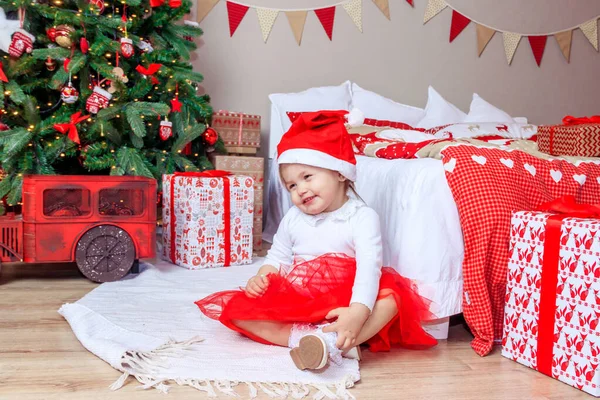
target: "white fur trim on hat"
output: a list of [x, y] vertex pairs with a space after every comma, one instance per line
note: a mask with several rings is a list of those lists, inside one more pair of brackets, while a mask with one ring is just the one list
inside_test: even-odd
[[341, 174], [349, 180], [353, 182], [356, 181], [356, 165], [346, 161], [337, 158], [323, 152], [311, 149], [297, 148], [287, 150], [280, 155], [277, 160], [278, 164], [303, 164], [327, 169], [339, 172]]

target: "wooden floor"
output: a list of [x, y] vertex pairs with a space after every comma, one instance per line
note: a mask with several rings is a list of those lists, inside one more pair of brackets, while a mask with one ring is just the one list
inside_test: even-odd
[[[75, 301], [97, 286], [83, 278], [74, 265], [45, 265], [9, 264], [3, 266], [0, 276], [0, 399], [30, 400], [49, 399], [207, 399], [205, 394], [188, 387], [172, 387], [169, 396], [154, 390], [142, 391], [136, 382], [131, 380], [119, 391], [111, 392], [108, 388], [121, 374], [82, 347], [71, 331], [68, 324], [56, 311], [63, 303]], [[492, 355], [482, 358], [476, 355], [469, 346], [470, 336], [460, 325], [451, 328], [449, 341], [442, 341], [434, 350], [422, 351], [395, 350], [389, 353], [373, 354], [364, 350], [361, 368], [362, 379], [351, 391], [357, 399], [462, 399], [592, 399], [593, 397], [502, 357], [497, 349]]]

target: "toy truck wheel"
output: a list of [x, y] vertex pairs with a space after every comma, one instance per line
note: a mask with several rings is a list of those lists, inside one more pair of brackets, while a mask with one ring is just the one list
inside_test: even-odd
[[123, 230], [115, 226], [109, 225], [104, 225], [92, 228], [83, 235], [77, 244], [75, 255], [77, 265], [81, 272], [89, 279], [95, 282], [106, 282], [117, 281], [126, 275], [133, 265], [135, 258], [135, 249], [134, 244], [130, 236]]

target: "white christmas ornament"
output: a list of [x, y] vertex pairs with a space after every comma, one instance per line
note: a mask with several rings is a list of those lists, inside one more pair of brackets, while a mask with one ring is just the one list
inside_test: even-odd
[[8, 53], [12, 38], [13, 33], [20, 28], [20, 24], [18, 20], [7, 20], [4, 10], [0, 7], [0, 50]]

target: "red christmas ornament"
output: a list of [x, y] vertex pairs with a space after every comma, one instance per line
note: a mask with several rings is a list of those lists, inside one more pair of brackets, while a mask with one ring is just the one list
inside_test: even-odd
[[45, 63], [46, 66], [49, 72], [50, 70], [51, 72], [55, 70], [57, 65], [55, 61], [52, 58], [48, 57]]
[[20, 57], [24, 52], [31, 53], [33, 49], [33, 43], [35, 42], [35, 38], [33, 35], [22, 29], [17, 29], [13, 35], [8, 50], [9, 55], [16, 58]]
[[86, 55], [89, 49], [89, 44], [86, 38], [84, 37], [83, 36], [80, 40], [80, 46], [81, 52]]
[[5, 131], [10, 130], [10, 127], [7, 125], [1, 122], [0, 123], [0, 131]]
[[169, 0], [169, 6], [172, 8], [177, 8], [181, 6], [182, 2], [181, 0]]
[[133, 42], [131, 39], [127, 38], [121, 38], [120, 43], [121, 41], [121, 51], [122, 55], [126, 58], [130, 58], [134, 53], [134, 49]]
[[61, 98], [63, 102], [67, 104], [71, 104], [75, 103], [78, 99], [79, 94], [77, 90], [73, 87], [71, 82], [69, 80], [69, 83], [61, 89]]
[[100, 14], [104, 12], [105, 9], [104, 0], [88, 0], [88, 3], [91, 4], [95, 5], [99, 10], [99, 12]]
[[166, 119], [165, 120], [160, 122], [159, 137], [160, 135], [161, 140], [165, 141], [171, 137], [172, 135], [172, 122], [171, 122]]
[[53, 42], [55, 42], [57, 33], [55, 27], [51, 27], [53, 28], [50, 28], [46, 31], [47, 35], [48, 38]]
[[171, 112], [181, 112], [181, 108], [182, 104], [178, 99], [178, 97], [175, 97], [175, 98], [171, 100]]
[[218, 138], [218, 133], [212, 128], [208, 127], [204, 132], [202, 135], [204, 142], [210, 146], [212, 146], [217, 142]]
[[75, 28], [70, 25], [63, 24], [59, 25], [55, 28], [54, 34], [55, 38], [54, 41], [60, 46], [64, 48], [70, 49], [74, 44], [73, 40], [73, 36], [75, 33]]
[[93, 92], [87, 100], [86, 103], [86, 110], [91, 113], [96, 114], [98, 113], [100, 109], [107, 107], [111, 98], [112, 98], [112, 94], [98, 86], [95, 86]]

